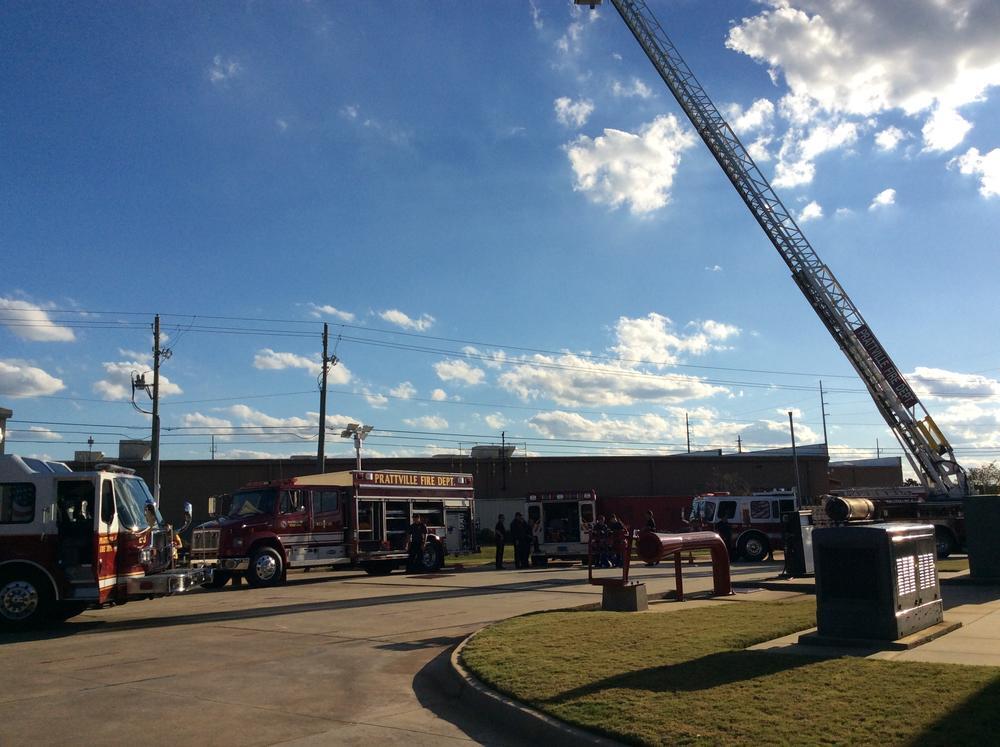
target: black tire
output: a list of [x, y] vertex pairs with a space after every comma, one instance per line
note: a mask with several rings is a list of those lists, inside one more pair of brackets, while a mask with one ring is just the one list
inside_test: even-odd
[[49, 580], [40, 574], [29, 570], [15, 570], [0, 575], [0, 629], [11, 631], [25, 630], [44, 624], [52, 619], [55, 601], [53, 590]]
[[760, 562], [764, 560], [769, 556], [770, 548], [767, 538], [762, 535], [754, 533], [742, 538], [739, 545], [739, 555], [751, 562]]
[[362, 565], [362, 569], [370, 576], [385, 576], [391, 574], [395, 567], [395, 563], [388, 561], [376, 562], [366, 563]]
[[248, 583], [254, 587], [270, 587], [282, 584], [284, 579], [284, 563], [281, 554], [272, 547], [262, 547], [253, 552], [250, 558], [249, 566], [246, 576]]
[[431, 541], [427, 541], [421, 554], [417, 570], [424, 572], [433, 572], [439, 570], [443, 565], [443, 551], [439, 543]]
[[201, 585], [204, 589], [218, 589], [223, 587], [232, 579], [233, 575], [231, 572], [215, 569], [212, 576], [212, 580]]
[[957, 550], [957, 543], [952, 532], [947, 528], [939, 525], [935, 527], [936, 553], [938, 559], [946, 559]]

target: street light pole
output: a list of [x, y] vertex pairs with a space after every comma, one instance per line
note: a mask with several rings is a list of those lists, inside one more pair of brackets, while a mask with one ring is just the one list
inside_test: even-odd
[[340, 435], [344, 438], [349, 438], [353, 437], [356, 451], [356, 467], [357, 471], [361, 471], [361, 450], [363, 441], [367, 438], [368, 434], [373, 430], [373, 426], [369, 425], [363, 425], [356, 423], [350, 423]]

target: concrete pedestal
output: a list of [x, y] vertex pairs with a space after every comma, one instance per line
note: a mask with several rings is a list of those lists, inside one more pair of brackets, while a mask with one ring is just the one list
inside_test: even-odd
[[602, 602], [602, 611], [618, 611], [631, 612], [644, 611], [648, 609], [648, 602], [645, 584], [633, 584], [623, 586], [615, 586], [607, 585], [603, 587]]

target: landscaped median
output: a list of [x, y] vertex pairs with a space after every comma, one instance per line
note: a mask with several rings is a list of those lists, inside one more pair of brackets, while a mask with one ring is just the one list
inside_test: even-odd
[[825, 659], [743, 650], [751, 645], [809, 628], [815, 624], [815, 602], [811, 600], [781, 602], [729, 602], [662, 613], [631, 614], [584, 611], [545, 612], [509, 619], [477, 633], [462, 649], [462, 664], [485, 684], [537, 710], [568, 723], [621, 741], [645, 744], [967, 744], [992, 741], [1000, 731], [1000, 668], [879, 661], [856, 658]]

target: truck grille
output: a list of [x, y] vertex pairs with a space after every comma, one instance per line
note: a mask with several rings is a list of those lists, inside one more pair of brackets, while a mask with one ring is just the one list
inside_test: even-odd
[[192, 541], [191, 548], [192, 552], [204, 552], [213, 553], [218, 551], [220, 530], [214, 529], [195, 529], [192, 534]]

